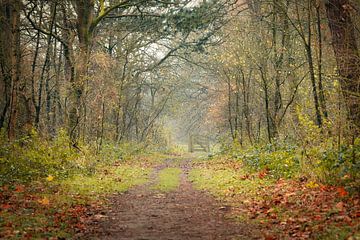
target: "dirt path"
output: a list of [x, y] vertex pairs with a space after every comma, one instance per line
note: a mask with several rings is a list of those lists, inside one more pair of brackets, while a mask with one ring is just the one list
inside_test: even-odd
[[164, 193], [151, 189], [151, 185], [156, 183], [157, 174], [161, 169], [172, 166], [171, 159], [169, 161], [155, 170], [152, 180], [149, 184], [135, 188], [124, 194], [118, 195], [112, 199], [112, 207], [105, 215], [108, 217], [98, 226], [100, 230], [96, 237], [90, 237], [93, 239], [134, 239], [139, 240], [152, 239], [156, 240], [165, 239], [183, 240], [188, 239], [259, 239], [258, 234], [253, 231], [252, 227], [245, 224], [237, 224], [228, 219], [224, 216], [229, 209], [223, 206], [208, 194], [205, 192], [195, 190], [187, 179], [187, 175], [190, 167], [190, 161], [184, 160], [180, 165], [182, 170], [180, 186], [177, 190]]

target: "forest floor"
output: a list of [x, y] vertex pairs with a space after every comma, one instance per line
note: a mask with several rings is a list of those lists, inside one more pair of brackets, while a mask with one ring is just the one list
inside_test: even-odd
[[94, 175], [81, 175], [62, 180], [49, 177], [45, 180], [26, 185], [4, 186], [0, 188], [0, 238], [9, 239], [184, 239], [262, 239], [266, 240], [285, 239], [334, 239], [355, 240], [360, 239], [360, 199], [358, 193], [349, 193], [343, 187], [327, 186], [304, 179], [274, 179], [267, 176], [266, 172], [252, 173], [247, 172], [238, 161], [227, 159], [212, 159], [186, 154], [184, 155], [169, 155], [139, 156], [130, 161], [119, 162], [99, 168]]

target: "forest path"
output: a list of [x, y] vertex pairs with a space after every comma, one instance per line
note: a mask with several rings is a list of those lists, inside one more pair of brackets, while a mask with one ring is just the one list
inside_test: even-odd
[[[169, 159], [162, 164], [156, 167], [148, 184], [134, 188], [125, 193], [114, 196], [111, 200], [112, 206], [106, 213], [107, 218], [98, 226], [100, 230], [97, 236], [92, 236], [91, 239], [125, 239], [148, 240], [152, 239], [156, 240], [165, 239], [183, 240], [188, 239], [259, 239], [259, 234], [255, 234], [253, 227], [245, 223], [237, 223], [232, 220], [225, 217], [229, 207], [225, 207], [206, 192], [195, 190], [191, 184], [187, 177], [192, 165], [192, 160], [188, 159]], [[165, 170], [175, 168], [180, 170], [179, 183], [174, 189], [167, 191], [163, 191], [156, 188], [159, 181], [159, 174]]]

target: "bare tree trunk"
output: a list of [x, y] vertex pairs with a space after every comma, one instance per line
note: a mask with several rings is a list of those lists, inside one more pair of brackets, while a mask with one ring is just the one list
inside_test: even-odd
[[321, 23], [320, 4], [316, 7], [316, 19], [317, 23], [318, 43], [318, 56], [317, 60], [318, 76], [318, 80], [319, 98], [320, 106], [324, 117], [327, 118], [328, 116], [326, 101], [325, 95], [323, 87], [322, 69], [323, 57], [323, 45], [322, 36]]
[[235, 124], [235, 135], [236, 141], [238, 141], [242, 146], [242, 139], [240, 135], [239, 137], [239, 133], [241, 136], [242, 126], [241, 121], [242, 119], [240, 115], [240, 104], [239, 106], [240, 94], [239, 81], [238, 77], [236, 77], [236, 81], [235, 102], [235, 116], [234, 120]]
[[100, 137], [99, 142], [97, 148], [97, 152], [99, 153], [101, 151], [103, 142], [104, 133], [104, 129], [105, 113], [105, 103], [103, 98], [102, 105], [102, 110], [101, 123], [100, 134], [99, 139]]
[[40, 115], [41, 111], [42, 101], [44, 82], [45, 75], [46, 75], [45, 84], [45, 88], [48, 83], [49, 80], [50, 62], [52, 50], [52, 34], [55, 21], [56, 7], [54, 3], [51, 7], [51, 13], [52, 17], [50, 25], [50, 33], [47, 37], [47, 47], [44, 64], [41, 73], [38, 92], [38, 96], [37, 103], [35, 106], [35, 111], [36, 109], [35, 116], [35, 124], [36, 128], [39, 128]]
[[231, 93], [232, 93], [231, 89], [231, 85], [230, 78], [227, 79], [228, 93], [227, 91], [228, 97], [228, 119], [231, 136], [234, 141], [236, 137], [235, 132], [237, 130], [234, 130], [232, 119], [232, 107], [231, 109], [232, 102]]
[[[40, 30], [37, 30], [36, 39], [36, 43], [34, 56], [32, 64], [31, 79], [31, 99], [32, 103], [31, 110], [29, 107], [29, 116], [27, 117], [31, 118], [31, 122], [29, 118], [29, 123], [31, 124], [31, 128], [33, 127], [34, 121], [34, 108], [36, 108], [37, 104], [36, 105], [35, 86], [35, 72], [37, 64], [39, 53], [40, 46], [41, 32]], [[39, 16], [38, 26], [41, 27], [43, 16], [43, 2], [41, 2]]]
[[265, 106], [265, 110], [267, 126], [267, 130], [269, 143], [271, 143], [274, 135], [273, 134], [272, 125], [272, 121], [270, 113], [270, 107], [269, 92], [269, 88], [268, 83], [266, 77], [262, 68], [260, 68], [260, 73], [263, 85], [264, 95]]
[[248, 136], [249, 141], [252, 146], [253, 142], [253, 139], [251, 125], [251, 117], [249, 105], [250, 99], [250, 81], [252, 73], [252, 70], [250, 70], [248, 77], [248, 81], [246, 81], [245, 75], [243, 71], [241, 70], [240, 69], [242, 76], [242, 89], [243, 105], [242, 103], [243, 112], [245, 120], [246, 131]]
[[308, 5], [307, 26], [308, 24], [307, 30], [308, 28], [307, 37], [307, 43], [304, 36], [304, 44], [306, 52], [310, 77], [312, 88], [313, 97], [315, 109], [316, 118], [316, 122], [317, 126], [321, 127], [322, 125], [322, 118], [320, 108], [318, 90], [317, 92], [317, 87], [315, 74], [315, 70], [313, 56], [313, 52], [311, 43], [312, 39], [311, 17], [311, 16], [311, 0], [308, 0]]
[[9, 140], [14, 140], [15, 136], [15, 131], [17, 123], [19, 86], [20, 76], [21, 55], [20, 40], [20, 17], [21, 1], [17, 0], [5, 0], [0, 2], [0, 17], [1, 27], [1, 57], [0, 55], [1, 66], [1, 70], [3, 78], [5, 96], [3, 102], [5, 103], [2, 111], [2, 115], [0, 119], [0, 127], [3, 126], [7, 113], [9, 110], [8, 129], [8, 134]]
[[360, 131], [360, 60], [359, 53], [355, 36], [354, 27], [350, 13], [351, 6], [348, 0], [328, 0], [326, 3], [326, 9], [329, 22], [329, 26], [332, 34], [332, 41], [340, 77], [341, 77], [341, 84], [342, 90], [348, 109], [348, 117], [351, 125], [354, 129], [353, 130], [354, 138], [359, 137]]
[[77, 15], [77, 30], [79, 42], [79, 52], [77, 60], [78, 61], [75, 65], [75, 77], [72, 83], [72, 89], [70, 95], [70, 100], [72, 105], [69, 114], [69, 121], [70, 135], [72, 143], [71, 144], [76, 147], [78, 145], [78, 141], [80, 137], [80, 124], [82, 108], [82, 97], [87, 76], [88, 61], [89, 61], [92, 36], [92, 32], [90, 31], [90, 27], [92, 23], [94, 13], [95, 1], [93, 0], [79, 0], [73, 2], [76, 9]]

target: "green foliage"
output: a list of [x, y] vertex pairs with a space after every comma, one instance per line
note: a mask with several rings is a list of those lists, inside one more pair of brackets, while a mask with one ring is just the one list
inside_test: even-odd
[[277, 178], [291, 178], [300, 175], [305, 175], [315, 179], [321, 182], [333, 184], [339, 183], [340, 179], [344, 184], [357, 185], [360, 178], [360, 147], [359, 140], [353, 145], [343, 145], [336, 147], [332, 138], [330, 138], [320, 142], [306, 145], [302, 147], [281, 142], [275, 142], [271, 144], [262, 145], [250, 147], [246, 149], [242, 149], [236, 146], [228, 149], [225, 153], [242, 162], [244, 166], [249, 168], [253, 171], [267, 170], [270, 176]]
[[169, 157], [162, 153], [157, 152], [153, 149], [157, 147], [153, 145], [144, 144], [146, 143], [141, 144], [132, 142], [128, 142], [126, 143], [115, 144], [113, 143], [108, 143], [104, 144], [100, 152], [96, 156], [97, 161], [96, 164], [97, 167], [106, 167], [115, 163], [129, 163], [134, 164], [140, 166], [148, 166], [160, 163], [160, 162], [165, 159]]
[[360, 175], [360, 144], [356, 143], [353, 145], [341, 145], [338, 147], [334, 146], [332, 138], [316, 146], [311, 147], [304, 149], [302, 153], [303, 157], [302, 164], [304, 169], [311, 173], [318, 179], [323, 182], [334, 184], [339, 183], [339, 180], [344, 183], [350, 184], [350, 185], [354, 184], [359, 183]]
[[184, 145], [171, 145], [171, 146], [164, 151], [163, 150], [164, 154], [179, 155], [186, 153], [188, 150], [188, 146]]
[[320, 128], [305, 114], [303, 114], [298, 108], [298, 116], [300, 124], [302, 130], [298, 147], [301, 158], [301, 166], [302, 172], [311, 176], [322, 182], [333, 184], [345, 183], [348, 185], [354, 185], [359, 184], [360, 174], [360, 139], [356, 139], [353, 144], [339, 144], [340, 141], [346, 142], [346, 140], [338, 137], [327, 136], [333, 127], [330, 121], [325, 121], [322, 128]]
[[225, 6], [221, 3], [217, 1], [206, 1], [190, 8], [183, 8], [168, 18], [170, 24], [175, 25], [173, 30], [175, 33], [178, 31], [184, 34], [187, 34], [193, 31], [204, 31], [208, 29], [211, 24], [220, 24], [221, 20], [221, 16], [225, 15]]
[[[309, 117], [298, 109], [298, 117], [301, 129], [299, 139], [295, 145], [290, 141], [284, 140], [282, 141], [274, 139], [271, 144], [265, 144], [249, 147], [244, 149], [237, 143], [228, 144], [223, 147], [222, 153], [228, 155], [240, 161], [247, 167], [254, 171], [258, 171], [267, 170], [270, 176], [277, 178], [291, 178], [300, 175], [304, 175], [320, 182], [331, 184], [345, 184], [350, 187], [353, 187], [355, 191], [359, 190], [360, 168], [360, 139], [356, 139], [353, 144], [339, 144], [339, 139], [326, 134], [331, 132], [332, 126], [330, 122], [324, 121], [323, 127], [319, 128]], [[344, 142], [346, 140], [341, 139], [340, 140]]]
[[115, 161], [122, 161], [129, 158], [134, 155], [143, 154], [148, 151], [143, 144], [139, 144], [132, 142], [122, 143], [118, 144], [110, 143], [110, 142], [103, 145], [99, 154], [99, 156], [101, 159], [101, 163], [104, 164], [109, 164]]
[[1, 140], [0, 153], [0, 184], [3, 184], [7, 182], [26, 182], [51, 175], [60, 178], [65, 178], [75, 172], [82, 171], [88, 171], [89, 169], [91, 158], [89, 158], [91, 152], [84, 147], [81, 153], [76, 149], [69, 147], [69, 139], [65, 132], [66, 131], [59, 131], [58, 136], [52, 141], [45, 140], [38, 135], [35, 131], [32, 131], [30, 135], [21, 138], [13, 142], [8, 142], [4, 136]]
[[299, 160], [296, 154], [296, 149], [294, 145], [287, 144], [284, 142], [275, 141], [274, 143], [270, 144], [256, 146], [250, 147], [244, 150], [239, 147], [240, 146], [235, 145], [227, 151], [233, 157], [241, 161], [247, 167], [254, 171], [268, 170], [270, 175], [271, 176], [277, 178], [283, 177], [288, 178], [295, 176], [299, 171]]

